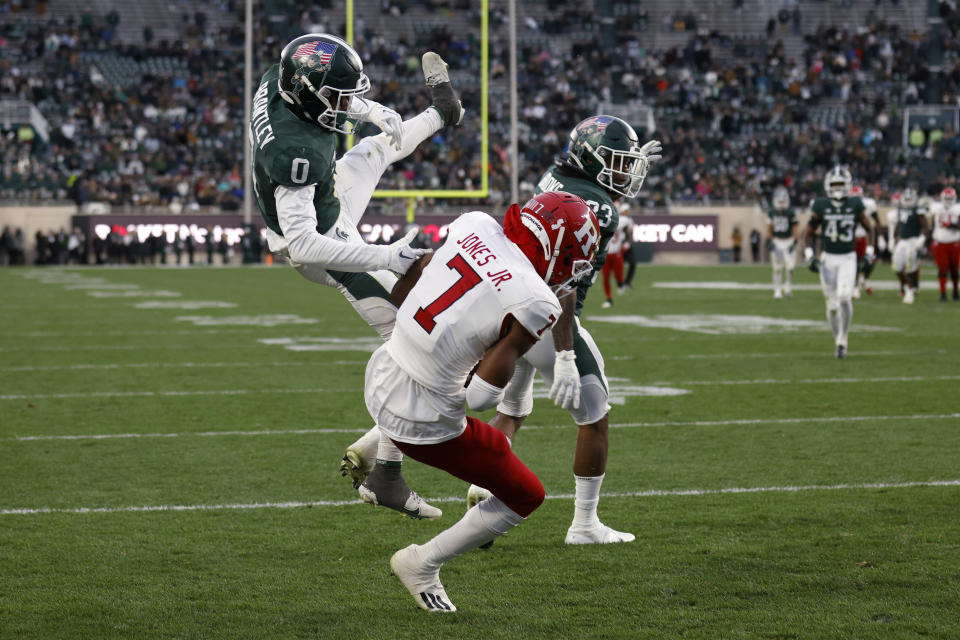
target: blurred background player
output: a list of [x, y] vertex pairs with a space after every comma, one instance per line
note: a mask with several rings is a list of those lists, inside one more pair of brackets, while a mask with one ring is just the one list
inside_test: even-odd
[[633, 245], [634, 222], [628, 214], [630, 207], [629, 203], [621, 201], [618, 205], [620, 220], [620, 224], [624, 231], [624, 240], [621, 252], [624, 258], [624, 265], [626, 270], [622, 287], [622, 293], [632, 288], [632, 281], [636, 271], [637, 261]]
[[568, 193], [553, 192], [537, 195], [521, 208], [514, 203], [505, 214], [503, 228], [489, 215], [476, 211], [462, 215], [450, 225], [446, 243], [424, 261], [422, 274], [399, 308], [393, 336], [373, 354], [366, 369], [365, 398], [370, 415], [406, 455], [463, 479], [487, 487], [493, 495], [474, 506], [456, 523], [422, 545], [411, 545], [393, 554], [390, 567], [423, 610], [442, 612], [456, 611], [440, 582], [439, 570], [446, 561], [490, 541], [521, 523], [544, 501], [544, 489], [538, 478], [514, 455], [504, 434], [479, 420], [465, 416], [467, 407], [477, 412], [494, 407], [502, 397], [518, 358], [550, 331], [562, 311], [557, 295], [571, 294], [577, 280], [590, 273], [599, 235], [597, 218], [583, 200]]
[[[810, 270], [819, 273], [826, 304], [826, 313], [835, 341], [835, 357], [841, 359], [847, 356], [848, 336], [853, 314], [852, 294], [856, 283], [856, 255], [854, 245], [854, 230], [858, 222], [874, 234], [873, 226], [865, 213], [861, 199], [849, 196], [852, 179], [849, 170], [840, 166], [836, 166], [826, 174], [824, 181], [825, 196], [814, 199], [810, 206], [811, 213], [806, 232], [805, 260]], [[814, 245], [818, 234], [820, 239], [820, 259], [815, 256]], [[868, 253], [873, 244], [872, 236], [868, 246]]]
[[[616, 531], [599, 521], [597, 507], [607, 461], [609, 420], [608, 388], [603, 359], [591, 335], [578, 321], [588, 291], [603, 265], [609, 244], [618, 227], [619, 212], [613, 200], [622, 197], [635, 198], [642, 187], [650, 162], [660, 159], [661, 144], [654, 140], [641, 146], [635, 130], [622, 119], [607, 115], [599, 115], [580, 121], [571, 132], [566, 151], [543, 176], [537, 187], [538, 193], [554, 190], [570, 192], [584, 199], [597, 215], [600, 227], [599, 247], [592, 277], [578, 282], [576, 295], [561, 299], [563, 312], [553, 330], [553, 344], [543, 341], [533, 348], [518, 365], [491, 424], [504, 432], [511, 441], [533, 407], [532, 389], [534, 370], [539, 371], [549, 389], [549, 397], [570, 413], [578, 427], [573, 469], [575, 480], [574, 518], [565, 538], [566, 544], [586, 544], [634, 541], [634, 534]], [[487, 495], [483, 488], [472, 485], [468, 491], [468, 506]]]
[[[458, 125], [464, 112], [449, 81], [445, 64], [436, 53], [424, 53], [421, 66], [434, 105], [405, 122], [391, 109], [363, 97], [371, 86], [357, 52], [340, 37], [315, 32], [294, 39], [283, 48], [280, 61], [265, 72], [253, 100], [249, 134], [253, 150], [254, 194], [266, 226], [269, 247], [308, 280], [338, 289], [366, 322], [385, 339], [391, 334], [397, 311], [389, 296], [399, 274], [405, 273], [424, 250], [411, 248], [412, 233], [390, 245], [365, 244], [356, 228], [378, 182], [390, 164], [410, 154], [416, 146], [447, 125]], [[426, 504], [408, 488], [399, 470], [401, 453], [375, 431], [361, 445], [377, 451], [377, 456], [392, 466], [379, 476], [377, 499], [403, 507], [412, 517], [439, 517], [441, 511]], [[349, 133], [356, 122], [368, 122], [382, 129], [380, 134], [365, 138], [334, 162], [340, 133]]]
[[621, 217], [618, 221], [617, 227], [607, 246], [607, 254], [602, 269], [603, 286], [605, 298], [602, 308], [610, 308], [613, 304], [610, 278], [611, 274], [615, 278], [618, 294], [623, 294], [625, 290], [624, 269], [624, 245], [629, 246], [627, 239], [627, 225], [629, 220]]
[[929, 222], [919, 206], [917, 191], [913, 188], [908, 188], [903, 191], [896, 211], [897, 223], [894, 229], [894, 247], [892, 261], [893, 270], [897, 273], [903, 293], [903, 303], [910, 304], [914, 303], [919, 284], [920, 255], [924, 251], [929, 233]]
[[960, 205], [957, 201], [957, 194], [955, 188], [947, 187], [940, 193], [940, 200], [931, 205], [931, 213], [934, 220], [932, 251], [937, 267], [941, 302], [947, 301], [947, 278], [948, 272], [952, 281], [953, 289], [952, 296], [954, 300], [960, 300], [960, 292], [958, 286], [960, 259]]
[[[862, 292], [866, 292], [869, 296], [873, 289], [869, 286], [868, 281], [876, 262], [876, 247], [868, 257], [867, 251], [869, 231], [858, 223], [855, 230], [855, 248], [857, 259], [858, 272], [857, 283], [853, 293], [853, 299], [859, 299]], [[878, 224], [878, 208], [876, 200], [871, 197], [866, 197], [862, 187], [854, 184], [851, 188], [851, 196], [859, 197], [863, 203], [866, 214], [873, 220], [875, 228]]]
[[796, 263], [796, 249], [799, 238], [799, 228], [795, 210], [791, 207], [789, 193], [785, 187], [779, 186], [773, 191], [772, 204], [767, 212], [768, 219], [766, 231], [770, 249], [770, 257], [773, 273], [774, 299], [792, 298], [792, 273]]

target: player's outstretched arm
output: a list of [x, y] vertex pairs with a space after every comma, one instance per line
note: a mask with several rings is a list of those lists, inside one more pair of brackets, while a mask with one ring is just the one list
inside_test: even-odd
[[315, 264], [327, 269], [349, 272], [363, 272], [389, 269], [401, 274], [406, 272], [416, 260], [428, 252], [423, 249], [414, 249], [410, 245], [416, 233], [415, 229], [399, 240], [389, 245], [372, 245], [360, 242], [343, 242], [326, 236], [316, 231], [317, 220], [313, 202], [315, 187], [309, 186], [294, 188], [279, 186], [275, 193], [279, 225], [287, 243], [291, 261], [295, 264]]

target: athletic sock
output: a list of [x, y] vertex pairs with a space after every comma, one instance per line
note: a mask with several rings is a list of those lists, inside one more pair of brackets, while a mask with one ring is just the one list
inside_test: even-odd
[[598, 524], [597, 507], [599, 500], [600, 490], [605, 474], [593, 477], [575, 476], [575, 512], [573, 522], [573, 526], [588, 527]]
[[456, 523], [436, 536], [420, 547], [421, 556], [430, 568], [438, 568], [445, 562], [469, 550], [491, 541], [521, 523], [524, 519], [494, 496], [490, 496], [471, 509]]

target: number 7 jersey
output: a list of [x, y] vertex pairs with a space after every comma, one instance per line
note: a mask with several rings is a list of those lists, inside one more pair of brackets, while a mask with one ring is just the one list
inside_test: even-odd
[[458, 217], [449, 227], [445, 244], [439, 248], [398, 311], [394, 332], [386, 347], [391, 357], [409, 377], [429, 389], [452, 398], [463, 398], [466, 379], [489, 347], [502, 337], [510, 316], [536, 338], [547, 337], [561, 312], [557, 298], [517, 246], [504, 235], [502, 228], [491, 216], [481, 212], [471, 212]]
[[851, 196], [838, 201], [833, 200], [827, 197], [819, 197], [813, 200], [810, 206], [812, 213], [809, 224], [814, 227], [822, 226], [821, 235], [822, 251], [837, 254], [855, 252], [855, 228], [861, 214], [865, 209], [862, 201], [859, 197]]

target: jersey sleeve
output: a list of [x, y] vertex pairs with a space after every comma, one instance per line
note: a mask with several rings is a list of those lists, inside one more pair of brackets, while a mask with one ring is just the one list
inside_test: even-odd
[[539, 339], [548, 333], [556, 323], [562, 311], [558, 301], [554, 295], [552, 300], [545, 298], [540, 298], [514, 305], [504, 310], [526, 329], [531, 336]]

